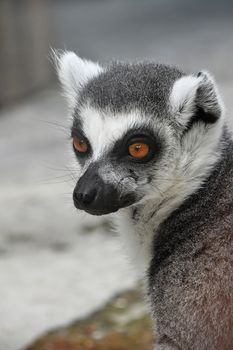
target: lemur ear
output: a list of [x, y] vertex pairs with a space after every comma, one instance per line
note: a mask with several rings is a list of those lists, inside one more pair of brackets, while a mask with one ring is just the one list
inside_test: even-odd
[[223, 104], [214, 80], [208, 72], [200, 72], [196, 75], [191, 75], [182, 77], [175, 82], [172, 89], [170, 97], [170, 102], [173, 114], [175, 114], [178, 123], [188, 129], [195, 121], [201, 121], [213, 124], [220, 118], [223, 112]]
[[82, 87], [92, 78], [96, 76], [101, 72], [103, 68], [96, 63], [86, 60], [80, 58], [73, 52], [66, 51], [61, 53], [53, 52], [53, 56], [55, 63], [58, 76], [60, 81], [62, 85], [63, 90], [68, 101], [70, 107], [73, 107], [75, 105], [77, 97]]

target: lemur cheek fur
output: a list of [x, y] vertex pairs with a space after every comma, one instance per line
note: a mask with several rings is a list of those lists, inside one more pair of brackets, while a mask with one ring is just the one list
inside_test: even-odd
[[[224, 113], [224, 107], [214, 79], [207, 71], [187, 75], [177, 68], [161, 64], [149, 63], [123, 64], [114, 63], [106, 67], [80, 58], [73, 53], [65, 52], [55, 58], [58, 74], [67, 99], [72, 120], [72, 135], [77, 137], [75, 146], [77, 159], [82, 166], [73, 195], [75, 206], [92, 214], [99, 215], [115, 212], [116, 225], [125, 247], [140, 276], [145, 280], [156, 334], [156, 349], [171, 350], [229, 350], [233, 348], [233, 273], [233, 234], [233, 142]], [[95, 168], [90, 164], [99, 164]]]

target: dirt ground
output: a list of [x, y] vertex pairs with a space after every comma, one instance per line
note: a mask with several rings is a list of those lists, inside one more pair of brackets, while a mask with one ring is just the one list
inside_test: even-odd
[[154, 339], [152, 331], [151, 322], [142, 299], [141, 293], [137, 290], [131, 290], [116, 297], [102, 309], [94, 313], [87, 318], [80, 321], [75, 322], [64, 328], [57, 329], [43, 336], [25, 350], [114, 350], [151, 350]]

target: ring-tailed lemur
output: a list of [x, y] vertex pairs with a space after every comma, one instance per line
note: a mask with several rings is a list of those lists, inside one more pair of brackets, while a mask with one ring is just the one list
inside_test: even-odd
[[147, 63], [126, 64], [116, 63], [104, 68], [97, 64], [80, 58], [71, 52], [65, 52], [57, 58], [58, 74], [68, 100], [72, 121], [71, 127], [72, 143], [79, 167], [76, 186], [73, 193], [74, 206], [96, 216], [116, 212], [118, 228], [125, 246], [139, 270], [147, 279], [148, 293], [156, 331], [156, 349], [209, 350], [233, 350], [233, 200], [232, 196], [233, 182], [233, 144], [224, 119], [223, 106], [213, 78], [206, 72], [188, 75], [176, 68], [161, 64]]

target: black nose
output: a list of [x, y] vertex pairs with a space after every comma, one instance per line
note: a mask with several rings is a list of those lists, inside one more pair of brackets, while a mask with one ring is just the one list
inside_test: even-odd
[[77, 190], [78, 189], [74, 190], [73, 195], [73, 199], [75, 204], [81, 206], [81, 207], [85, 207], [91, 204], [95, 199], [97, 192], [98, 191], [94, 188], [86, 188], [82, 191], [80, 188], [81, 191]]
[[83, 210], [90, 214], [97, 215], [102, 215], [112, 213], [116, 211], [120, 208], [127, 206], [135, 202], [134, 196], [130, 195], [130, 199], [128, 194], [123, 196], [118, 192], [117, 188], [113, 185], [109, 183], [105, 183], [99, 175], [94, 166], [95, 165], [91, 165], [82, 176], [77, 183], [73, 193], [73, 199], [75, 207], [79, 209]]

